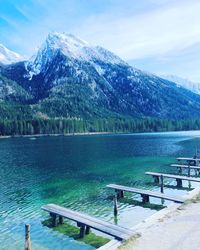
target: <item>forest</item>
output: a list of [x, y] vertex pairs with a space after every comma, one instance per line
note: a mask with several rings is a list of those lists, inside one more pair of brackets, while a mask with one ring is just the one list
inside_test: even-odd
[[25, 135], [48, 134], [67, 134], [80, 133], [97, 132], [120, 133], [150, 132], [178, 131], [196, 130], [200, 130], [200, 120], [196, 119], [192, 120], [164, 120], [151, 118], [137, 119], [115, 118], [111, 118], [109, 119], [93, 119], [89, 120], [77, 119], [41, 119], [19, 120], [0, 120], [0, 136], [5, 136], [9, 135], [13, 136], [18, 135]]

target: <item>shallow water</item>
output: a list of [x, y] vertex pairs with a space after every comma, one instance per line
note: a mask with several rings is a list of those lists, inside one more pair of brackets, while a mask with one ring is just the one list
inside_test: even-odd
[[[113, 191], [106, 188], [106, 184], [113, 183], [159, 190], [159, 186], [153, 185], [152, 178], [144, 175], [144, 171], [162, 171], [170, 173], [177, 173], [176, 169], [168, 168], [165, 164], [174, 163], [177, 156], [194, 156], [195, 148], [200, 146], [200, 131], [195, 132], [157, 133], [114, 135], [39, 137], [34, 140], [30, 138], [9, 138], [0, 140], [0, 249], [23, 249], [24, 243], [24, 223], [31, 223], [31, 239], [32, 249], [84, 249], [93, 249], [92, 247], [69, 238], [42, 226], [41, 221], [49, 216], [41, 210], [41, 206], [48, 203], [54, 203], [93, 215], [103, 219], [126, 227], [130, 227], [135, 225], [157, 211], [155, 206], [142, 208], [141, 199], [138, 195], [126, 195], [128, 202], [120, 202], [118, 221], [113, 220]], [[180, 190], [173, 187], [174, 181], [165, 180], [165, 193], [180, 195], [187, 193], [185, 189]], [[161, 206], [161, 200], [152, 198], [151, 201]], [[184, 186], [188, 188], [188, 183], [184, 181]], [[132, 203], [132, 197], [137, 201]], [[165, 201], [165, 205], [170, 203]]]

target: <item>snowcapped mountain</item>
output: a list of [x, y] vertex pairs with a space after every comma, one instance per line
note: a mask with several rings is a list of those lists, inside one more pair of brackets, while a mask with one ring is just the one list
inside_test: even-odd
[[4, 46], [1, 43], [0, 45], [0, 63], [6, 64], [15, 63], [19, 61], [22, 61], [23, 59], [23, 57], [18, 54], [17, 53], [12, 51], [8, 49]]
[[52, 117], [65, 117], [88, 118], [111, 117], [151, 117], [164, 118], [168, 119], [198, 117], [200, 109], [200, 96], [193, 93], [183, 88], [172, 82], [134, 68], [129, 65], [113, 53], [101, 47], [91, 45], [84, 41], [72, 35], [61, 33], [50, 33], [35, 56], [29, 61], [8, 65], [0, 70], [2, 74], [18, 83], [32, 98], [32, 103], [37, 110], [45, 116]]
[[100, 60], [106, 63], [117, 64], [127, 64], [115, 55], [109, 51], [105, 50], [105, 49], [98, 46], [90, 46], [87, 42], [80, 39], [71, 34], [59, 33], [55, 32], [49, 34], [46, 40], [39, 50], [36, 56], [32, 57], [30, 62], [26, 65], [30, 75], [30, 79], [34, 75], [38, 75], [40, 72], [45, 70], [51, 60], [60, 52], [61, 54], [74, 60], [93, 63], [93, 66], [98, 70], [98, 66], [94, 62]]
[[161, 77], [167, 80], [171, 81], [175, 83], [179, 86], [181, 86], [197, 94], [200, 94], [200, 83], [195, 82], [197, 83], [191, 81], [187, 79], [182, 78], [178, 76], [172, 75], [161, 75]]

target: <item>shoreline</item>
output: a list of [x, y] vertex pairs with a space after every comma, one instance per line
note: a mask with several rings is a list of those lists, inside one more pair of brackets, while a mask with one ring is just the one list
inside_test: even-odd
[[67, 136], [71, 136], [88, 135], [96, 135], [113, 134], [117, 134], [119, 133], [105, 132], [82, 132], [78, 133], [74, 133], [58, 134], [34, 134], [30, 135], [32, 134], [26, 135], [12, 135], [0, 136], [0, 139], [9, 138], [19, 138], [23, 137], [21, 138], [42, 137], [52, 137]]
[[[154, 242], [151, 242], [151, 238], [148, 234], [146, 245], [144, 248], [143, 241], [143, 237], [151, 231], [151, 228], [155, 228], [156, 234], [155, 238], [157, 237], [161, 238], [160, 233], [161, 231], [159, 227], [161, 223], [163, 223], [167, 221], [167, 219], [172, 218], [170, 219], [175, 220], [176, 214], [180, 211], [184, 210], [186, 206], [193, 204], [196, 200], [200, 198], [199, 196], [200, 194], [200, 186], [197, 187], [181, 197], [185, 200], [183, 204], [175, 203], [171, 203], [165, 208], [155, 213], [144, 220], [138, 224], [130, 228], [134, 233], [132, 237], [126, 241], [120, 242], [118, 240], [114, 239], [105, 245], [99, 248], [98, 250], [117, 250], [115, 249], [122, 250], [152, 250], [159, 249], [158, 247], [153, 246]], [[200, 200], [199, 202], [199, 208], [200, 206]], [[174, 235], [170, 236], [174, 238]], [[149, 239], [150, 237], [150, 242], [148, 241]], [[138, 245], [138, 241], [139, 243], [139, 248]], [[187, 249], [182, 249], [185, 250], [189, 250]], [[148, 247], [152, 246], [152, 248]], [[167, 248], [163, 248], [161, 249], [165, 249]], [[195, 213], [194, 216], [195, 218]], [[177, 222], [172, 222], [175, 223]], [[193, 250], [195, 249], [190, 249]]]
[[[195, 132], [199, 131], [200, 134], [200, 130], [183, 130], [181, 131], [166, 131], [158, 132], [160, 131], [150, 132], [81, 132], [60, 134], [61, 133], [55, 134], [37, 134], [19, 135], [8, 135], [0, 136], [0, 139], [13, 138], [18, 138], [22, 137], [26, 138], [33, 137], [50, 137], [67, 136], [78, 136], [83, 135], [81, 136], [88, 135], [124, 135], [141, 134], [154, 134], [171, 133], [180, 133]], [[200, 135], [196, 135], [196, 137], [200, 138]]]

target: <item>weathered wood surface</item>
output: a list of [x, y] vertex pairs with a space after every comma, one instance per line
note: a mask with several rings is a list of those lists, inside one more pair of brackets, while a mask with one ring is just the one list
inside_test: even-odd
[[31, 225], [27, 224], [25, 226], [25, 250], [31, 250], [30, 235], [30, 226]]
[[104, 233], [114, 237], [120, 240], [127, 239], [133, 235], [134, 233], [133, 231], [113, 224], [96, 218], [82, 213], [53, 204], [50, 204], [42, 206], [42, 209], [50, 213], [55, 214], [74, 221], [80, 224], [87, 226]]
[[[182, 168], [189, 168], [189, 165], [175, 164], [172, 164], [167, 166], [173, 167]], [[190, 164], [190, 168], [193, 169], [195, 169], [200, 170], [200, 166], [191, 166]]]
[[196, 182], [200, 182], [200, 178], [191, 177], [179, 175], [169, 174], [154, 172], [145, 172], [146, 175], [156, 176], [161, 177], [159, 176], [163, 175], [163, 177], [177, 179], [191, 181]]
[[113, 188], [112, 189], [124, 191], [128, 192], [135, 193], [146, 196], [150, 196], [152, 197], [164, 199], [180, 203], [182, 203], [185, 201], [182, 198], [169, 195], [162, 193], [152, 191], [130, 187], [114, 184], [110, 184], [106, 186], [109, 188]]
[[196, 158], [184, 157], [180, 157], [176, 158], [178, 161], [182, 161], [180, 160], [187, 161], [192, 161], [199, 162], [200, 160], [200, 158]]

